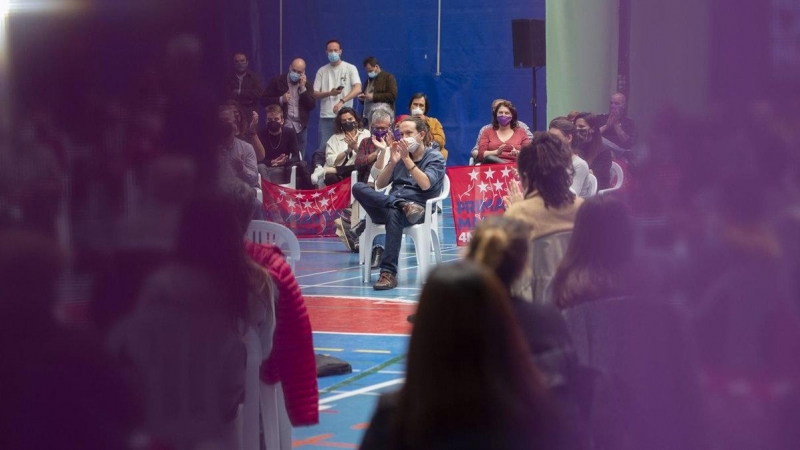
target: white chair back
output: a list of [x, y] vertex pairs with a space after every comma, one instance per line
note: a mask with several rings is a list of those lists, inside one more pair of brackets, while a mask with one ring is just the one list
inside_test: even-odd
[[263, 199], [262, 182], [262, 178], [260, 173], [258, 173], [258, 184], [256, 188], [255, 187], [256, 193], [256, 198], [257, 198], [259, 202], [263, 204]]
[[286, 184], [281, 184], [280, 186], [293, 189], [296, 189], [297, 184], [296, 183], [296, 177], [297, 167], [298, 166], [294, 165], [291, 168], [290, 179], [288, 183]]
[[266, 243], [276, 245], [282, 250], [294, 273], [296, 264], [300, 260], [301, 252], [299, 242], [293, 232], [284, 226], [276, 223], [258, 220], [252, 220], [249, 225], [246, 233], [245, 238], [256, 243]]
[[614, 181], [613, 186], [607, 189], [601, 190], [598, 193], [598, 195], [606, 194], [618, 190], [622, 187], [624, 179], [624, 173], [621, 167], [617, 163], [612, 161], [611, 168], [611, 180]]
[[587, 175], [587, 179], [589, 183], [589, 191], [586, 196], [586, 197], [590, 197], [595, 195], [597, 194], [598, 186], [597, 178], [592, 174]]

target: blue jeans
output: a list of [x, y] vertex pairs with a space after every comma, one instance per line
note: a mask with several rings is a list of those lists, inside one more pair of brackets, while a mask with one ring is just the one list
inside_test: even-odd
[[397, 203], [403, 201], [409, 201], [398, 197], [393, 194], [387, 195], [378, 191], [362, 182], [358, 182], [353, 187], [352, 192], [354, 197], [364, 209], [374, 223], [385, 225], [386, 232], [385, 239], [385, 248], [380, 267], [380, 272], [388, 272], [396, 276], [398, 269], [399, 254], [401, 245], [403, 229], [412, 225], [407, 219], [403, 211], [397, 208]]

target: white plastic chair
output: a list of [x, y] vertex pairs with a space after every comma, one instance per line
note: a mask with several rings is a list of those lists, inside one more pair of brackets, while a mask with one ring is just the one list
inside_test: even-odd
[[622, 168], [617, 163], [612, 161], [611, 168], [611, 179], [615, 181], [613, 186], [607, 189], [601, 190], [596, 194], [600, 195], [606, 194], [621, 189], [624, 179], [624, 174]]
[[291, 230], [282, 225], [272, 222], [257, 220], [251, 220], [244, 238], [256, 243], [266, 243], [278, 246], [283, 252], [294, 273], [296, 262], [300, 260], [301, 252], [298, 240]]
[[597, 178], [592, 174], [589, 174], [587, 178], [589, 182], [589, 186], [590, 186], [588, 195], [586, 195], [586, 197], [590, 197], [595, 195], [597, 194], [598, 186]]
[[[417, 280], [423, 283], [430, 266], [430, 254], [432, 245], [437, 265], [442, 262], [441, 247], [439, 235], [439, 217], [436, 211], [436, 204], [450, 196], [450, 178], [445, 174], [441, 194], [425, 202], [425, 217], [422, 223], [404, 228], [403, 233], [411, 237], [414, 242], [417, 261]], [[371, 278], [371, 266], [368, 260], [371, 253], [371, 244], [375, 237], [386, 232], [384, 224], [374, 224], [368, 214], [365, 218], [366, 224], [365, 229], [360, 238], [359, 249], [359, 260], [363, 265], [363, 283], [369, 283]]]
[[242, 410], [242, 425], [241, 450], [260, 450], [259, 427], [259, 412], [261, 418], [266, 448], [271, 449], [287, 450], [291, 449], [292, 429], [285, 403], [282, 387], [280, 382], [273, 385], [266, 384], [260, 380], [260, 364], [269, 357], [272, 351], [274, 331], [276, 327], [275, 304], [275, 297], [267, 315], [267, 320], [257, 328], [247, 325], [244, 340], [247, 353], [247, 360], [245, 376], [245, 398]]
[[258, 200], [262, 205], [263, 203], [263, 192], [261, 188], [262, 186], [262, 178], [259, 172], [258, 177], [258, 184], [256, 188], [255, 187], [256, 192], [256, 196]]

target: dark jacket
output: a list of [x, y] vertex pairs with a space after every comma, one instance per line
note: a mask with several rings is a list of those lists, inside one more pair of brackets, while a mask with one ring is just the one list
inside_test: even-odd
[[374, 79], [370, 79], [369, 78], [362, 92], [367, 92], [367, 87], [370, 83], [374, 83], [373, 96], [372, 103], [386, 103], [390, 105], [393, 111], [395, 108], [395, 104], [398, 94], [396, 78], [390, 73], [382, 70]]
[[261, 96], [263, 92], [261, 77], [257, 73], [248, 70], [243, 78], [241, 88], [241, 93], [238, 93], [239, 87], [239, 82], [236, 73], [230, 74], [226, 81], [227, 94], [230, 98], [238, 101], [245, 114], [244, 119], [249, 120], [251, 114], [258, 106], [258, 100]]
[[[272, 78], [268, 83], [264, 90], [260, 101], [262, 106], [266, 106], [274, 104], [281, 105], [285, 119], [288, 113], [288, 104], [280, 104], [280, 97], [289, 91], [288, 73], [282, 73]], [[304, 128], [308, 125], [310, 111], [314, 109], [316, 101], [313, 95], [313, 85], [311, 81], [307, 79], [306, 86], [306, 91], [300, 95], [298, 104], [299, 108], [300, 121]]]

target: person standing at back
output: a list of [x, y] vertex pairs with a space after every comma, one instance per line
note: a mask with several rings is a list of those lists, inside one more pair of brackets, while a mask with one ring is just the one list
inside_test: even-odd
[[310, 163], [310, 169], [324, 164], [326, 144], [334, 132], [334, 120], [339, 110], [345, 106], [353, 108], [353, 99], [361, 93], [361, 80], [357, 68], [341, 59], [342, 47], [338, 40], [333, 39], [326, 42], [326, 52], [329, 63], [317, 70], [313, 87], [313, 96], [320, 101], [320, 119], [318, 131], [319, 141], [318, 148], [314, 154]]
[[377, 59], [373, 56], [369, 56], [364, 60], [363, 65], [367, 72], [368, 79], [363, 93], [357, 97], [364, 104], [363, 117], [367, 123], [366, 128], [372, 127], [370, 121], [372, 116], [373, 106], [382, 103], [388, 105], [393, 113], [395, 109], [395, 104], [397, 97], [397, 83], [395, 77], [389, 72], [382, 70]]

